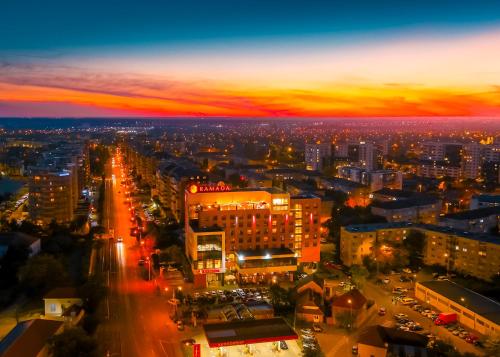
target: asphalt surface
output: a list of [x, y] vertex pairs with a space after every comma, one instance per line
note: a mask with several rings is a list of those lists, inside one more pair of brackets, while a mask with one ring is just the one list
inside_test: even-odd
[[[147, 281], [147, 271], [148, 265], [138, 266], [139, 257], [149, 255], [148, 248], [150, 244], [143, 246], [137, 244], [135, 237], [130, 236], [131, 221], [124, 189], [121, 185], [121, 171], [118, 157], [115, 155], [115, 165], [109, 164], [106, 168], [106, 191], [103, 226], [114, 231], [115, 240], [106, 242], [98, 255], [100, 269], [106, 278], [109, 285], [108, 298], [104, 301], [101, 311], [101, 321], [97, 334], [102, 356], [166, 356], [173, 357], [182, 356], [179, 342], [182, 338], [174, 323], [168, 318], [169, 312], [165, 296], [156, 295], [154, 281]], [[118, 237], [124, 238], [122, 243], [116, 242]]]

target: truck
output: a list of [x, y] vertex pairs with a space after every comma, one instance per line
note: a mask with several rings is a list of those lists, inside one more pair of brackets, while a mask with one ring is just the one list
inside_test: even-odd
[[457, 313], [447, 312], [445, 313], [440, 313], [434, 322], [436, 326], [437, 325], [448, 325], [457, 322]]

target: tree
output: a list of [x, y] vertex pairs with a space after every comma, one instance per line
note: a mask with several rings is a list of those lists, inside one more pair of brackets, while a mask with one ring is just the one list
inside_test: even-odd
[[403, 241], [403, 247], [407, 250], [409, 258], [409, 266], [415, 269], [421, 267], [423, 263], [423, 252], [425, 244], [425, 235], [420, 231], [412, 229], [409, 233], [407, 237]]
[[82, 299], [84, 308], [88, 313], [92, 313], [96, 311], [101, 301], [107, 294], [107, 289], [102, 276], [96, 275], [92, 275], [79, 289], [79, 295]]
[[351, 329], [354, 327], [355, 317], [356, 316], [349, 312], [342, 312], [344, 313], [339, 313], [335, 315], [335, 321], [337, 326], [346, 329]]
[[52, 357], [65, 357], [69, 356], [76, 357], [93, 357], [98, 355], [97, 350], [98, 345], [95, 339], [87, 335], [85, 331], [81, 328], [77, 327], [78, 328], [72, 328], [52, 337], [49, 341], [49, 350]]
[[369, 275], [369, 273], [366, 267], [362, 265], [355, 265], [351, 266], [350, 271], [352, 278], [351, 278], [353, 282], [357, 287], [362, 288], [366, 280]]
[[19, 273], [19, 278], [21, 285], [24, 289], [25, 293], [31, 296], [35, 296], [39, 297], [51, 289], [57, 287], [68, 284], [68, 279], [67, 274], [62, 263], [54, 257], [47, 254], [43, 254], [30, 258], [25, 265], [20, 268]]

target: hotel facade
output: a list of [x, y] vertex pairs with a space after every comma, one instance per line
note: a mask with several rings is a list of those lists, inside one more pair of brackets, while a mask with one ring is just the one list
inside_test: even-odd
[[313, 268], [320, 258], [320, 218], [321, 202], [318, 197], [311, 195], [292, 196], [288, 193], [273, 188], [232, 190], [229, 186], [220, 183], [216, 185], [205, 185], [193, 184], [186, 189], [185, 224], [186, 239], [185, 244], [186, 254], [190, 262], [194, 276], [195, 287], [202, 287], [223, 285], [225, 280], [237, 280], [241, 283], [264, 283], [281, 279], [293, 280], [293, 273], [301, 263], [306, 268]]

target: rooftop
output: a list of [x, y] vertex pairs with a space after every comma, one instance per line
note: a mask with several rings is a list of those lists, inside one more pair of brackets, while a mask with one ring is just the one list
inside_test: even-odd
[[487, 234], [464, 231], [452, 228], [428, 224], [415, 224], [408, 222], [390, 222], [386, 223], [358, 224], [341, 227], [345, 230], [351, 233], [358, 233], [375, 232], [382, 229], [400, 229], [407, 228], [422, 229], [435, 232], [453, 235], [473, 240], [494, 244], [500, 244], [500, 238], [496, 236]]
[[365, 329], [361, 334], [358, 340], [358, 343], [366, 345], [384, 348], [389, 347], [385, 344], [401, 345], [426, 348], [428, 340], [427, 337], [421, 335], [413, 332], [401, 331], [394, 328], [390, 328], [378, 325], [376, 326], [371, 326]]
[[59, 287], [51, 290], [44, 296], [44, 299], [54, 299], [67, 298], [71, 299], [80, 297], [76, 288], [72, 287]]
[[409, 198], [415, 196], [415, 193], [411, 191], [399, 190], [397, 189], [383, 188], [379, 190], [372, 193], [375, 195], [381, 195], [394, 197], [398, 198], [403, 199]]
[[297, 334], [294, 331], [286, 322], [283, 318], [272, 318], [270, 319], [248, 320], [240, 321], [236, 321], [203, 325], [205, 335], [211, 348], [217, 347], [269, 342], [273, 342], [283, 340], [294, 340], [298, 338]]
[[[444, 280], [442, 281], [427, 281], [418, 283], [431, 290], [455, 302], [459, 305], [464, 307], [500, 325], [500, 303], [486, 297], [448, 280]], [[463, 297], [464, 302], [461, 301]]]
[[500, 195], [490, 195], [483, 194], [479, 195], [472, 196], [474, 197], [472, 198], [476, 199], [481, 202], [493, 203], [500, 204]]
[[[368, 300], [364, 297], [358, 289], [353, 289], [348, 292], [342, 295], [335, 299], [332, 303], [333, 307], [352, 308], [356, 310], [362, 308]], [[351, 301], [351, 303], [348, 302]]]
[[26, 357], [33, 357], [37, 356], [47, 343], [50, 338], [61, 328], [64, 322], [51, 320], [37, 319], [24, 321], [15, 326], [4, 339], [0, 343], [0, 355], [3, 357], [17, 357], [21, 356]]
[[494, 215], [500, 215], [500, 206], [496, 206], [494, 207], [488, 207], [471, 210], [448, 214], [443, 217], [447, 219], [458, 220], [469, 220], [482, 218]]
[[39, 240], [39, 238], [24, 233], [18, 232], [3, 232], [5, 233], [0, 233], [0, 245], [7, 245], [9, 246], [15, 244], [22, 244], [28, 246]]
[[394, 201], [384, 202], [374, 202], [371, 207], [374, 207], [389, 210], [402, 209], [420, 206], [425, 206], [438, 203], [439, 199], [432, 197], [420, 197], [418, 198], [412, 198], [405, 200]]

